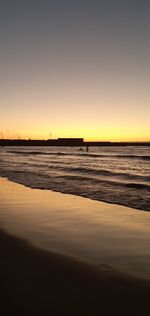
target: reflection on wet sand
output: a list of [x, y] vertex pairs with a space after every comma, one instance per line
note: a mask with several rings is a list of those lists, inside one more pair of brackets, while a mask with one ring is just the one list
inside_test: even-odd
[[142, 212], [121, 206], [112, 205], [83, 198], [54, 192], [46, 190], [38, 190], [27, 188], [23, 186], [1, 178], [0, 181], [0, 215], [1, 227], [10, 232], [31, 242], [35, 245], [46, 250], [58, 252], [97, 264], [103, 264], [145, 277], [150, 277], [150, 253], [149, 249], [150, 235], [150, 213], [146, 212]]

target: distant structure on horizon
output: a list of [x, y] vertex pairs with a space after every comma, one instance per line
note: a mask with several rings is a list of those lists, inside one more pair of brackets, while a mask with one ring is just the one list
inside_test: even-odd
[[58, 145], [71, 146], [82, 146], [84, 143], [84, 138], [58, 138], [57, 141]]
[[107, 146], [150, 146], [150, 142], [120, 142], [100, 141], [84, 141], [84, 138], [60, 138], [56, 139], [39, 140], [29, 139], [0, 139], [0, 145], [1, 147], [6, 146], [57, 146], [68, 147], [86, 147], [88, 152], [88, 148], [90, 147]]

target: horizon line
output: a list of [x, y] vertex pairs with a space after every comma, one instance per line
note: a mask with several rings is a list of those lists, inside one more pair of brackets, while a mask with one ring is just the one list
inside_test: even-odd
[[64, 141], [71, 140], [69, 141], [75, 140], [79, 140], [83, 142], [84, 143], [88, 142], [97, 143], [97, 142], [104, 143], [150, 143], [150, 140], [118, 140], [113, 141], [113, 140], [94, 140], [85, 140], [84, 137], [68, 137], [50, 138], [47, 139], [43, 138], [25, 138], [20, 137], [16, 138], [0, 138], [0, 141], [32, 141], [41, 142], [54, 141]]

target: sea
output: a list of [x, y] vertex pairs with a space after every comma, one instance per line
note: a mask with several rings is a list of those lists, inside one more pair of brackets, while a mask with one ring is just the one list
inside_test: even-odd
[[143, 211], [150, 211], [150, 147], [146, 146], [104, 147], [90, 147], [87, 153], [86, 148], [72, 147], [29, 147], [0, 147], [0, 176], [32, 188], [44, 189], [56, 191], [63, 193], [86, 197], [92, 199], [110, 203], [123, 205]]

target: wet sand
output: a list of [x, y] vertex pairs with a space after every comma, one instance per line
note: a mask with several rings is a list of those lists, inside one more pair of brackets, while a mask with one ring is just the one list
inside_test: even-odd
[[1, 311], [2, 315], [24, 315], [28, 316], [33, 315], [89, 315], [145, 315], [150, 307], [150, 282], [119, 273], [113, 270], [109, 270], [103, 266], [98, 268], [88, 264], [68, 257], [38, 249], [32, 246], [20, 239], [0, 231], [0, 293]]
[[135, 315], [145, 315], [150, 307], [149, 243], [150, 239], [149, 222], [149, 213], [136, 211], [131, 209], [71, 196], [49, 191], [34, 190], [1, 178], [0, 180], [0, 308], [2, 315], [30, 316], [39, 315], [80, 315]]
[[38, 248], [58, 253], [77, 258], [83, 261], [89, 262], [98, 266], [103, 264], [132, 275], [139, 276], [150, 280], [150, 212], [144, 212], [121, 206], [109, 204], [88, 199], [59, 193], [48, 190], [31, 189], [19, 184], [0, 178], [0, 227], [11, 234], [28, 241]]

